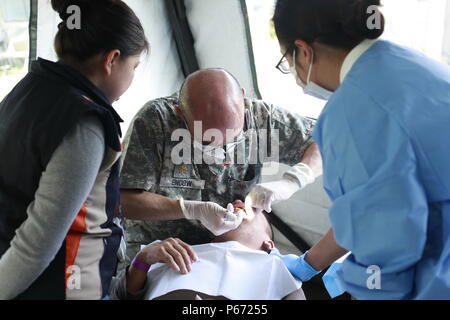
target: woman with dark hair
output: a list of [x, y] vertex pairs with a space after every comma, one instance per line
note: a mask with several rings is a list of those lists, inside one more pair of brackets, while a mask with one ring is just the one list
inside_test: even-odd
[[301, 257], [286, 256], [282, 257], [291, 272], [307, 280], [347, 251], [352, 251], [338, 272], [338, 278], [344, 289], [358, 299], [448, 299], [450, 295], [450, 74], [449, 68], [414, 51], [384, 40], [378, 40], [384, 29], [384, 18], [379, 10], [380, 0], [278, 0], [273, 20], [283, 56], [278, 68], [285, 73], [291, 72], [306, 93], [329, 101], [318, 120], [314, 136], [323, 156], [324, 166], [324, 186], [333, 202], [330, 212], [332, 228], [323, 240]]
[[[34, 62], [29, 73], [0, 104], [0, 151], [2, 157], [0, 171], [0, 299], [101, 299], [107, 296], [116, 265], [116, 255], [122, 234], [121, 228], [113, 222], [115, 212], [119, 212], [119, 192], [118, 159], [121, 152], [120, 135], [120, 118], [111, 105], [127, 90], [132, 81], [142, 53], [150, 48], [139, 19], [122, 0], [52, 0], [52, 5], [62, 19], [55, 41], [55, 49], [60, 61], [55, 63], [41, 59]], [[68, 8], [77, 5], [81, 13], [81, 29], [71, 28], [67, 22], [70, 17]]]

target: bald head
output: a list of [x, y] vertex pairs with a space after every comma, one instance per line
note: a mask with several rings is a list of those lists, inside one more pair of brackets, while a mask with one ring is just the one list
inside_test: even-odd
[[[194, 125], [194, 121], [201, 121], [202, 125], [202, 137], [195, 137], [196, 140], [210, 141], [214, 140], [214, 144], [221, 145], [231, 142], [243, 129], [244, 125], [244, 96], [243, 91], [236, 79], [223, 69], [208, 69], [199, 71], [190, 75], [186, 80], [180, 93], [180, 107], [191, 132], [193, 133]], [[208, 137], [204, 138], [203, 135], [207, 130], [216, 130], [222, 133], [223, 140], [219, 141], [215, 138], [209, 139]]]

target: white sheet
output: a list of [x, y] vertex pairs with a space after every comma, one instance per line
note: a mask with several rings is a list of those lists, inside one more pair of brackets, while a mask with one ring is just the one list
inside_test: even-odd
[[268, 254], [262, 251], [251, 250], [237, 242], [232, 242], [206, 244], [193, 247], [200, 260], [192, 265], [192, 271], [187, 275], [181, 275], [170, 269], [164, 264], [155, 264], [150, 270], [148, 275], [149, 289], [146, 298], [150, 300], [159, 297], [176, 290], [191, 290], [213, 296], [223, 296], [232, 300], [280, 300], [289, 294], [301, 288], [302, 283], [292, 276], [279, 258]]

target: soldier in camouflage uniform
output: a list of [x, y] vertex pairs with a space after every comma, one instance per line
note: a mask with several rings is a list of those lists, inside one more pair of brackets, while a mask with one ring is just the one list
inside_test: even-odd
[[[187, 129], [187, 124], [177, 109], [181, 103], [176, 95], [151, 101], [142, 108], [134, 119], [125, 138], [121, 177], [122, 203], [125, 217], [132, 217], [142, 221], [125, 219], [126, 239], [128, 245], [127, 256], [132, 259], [139, 250], [141, 245], [175, 236], [192, 245], [207, 243], [215, 236], [198, 221], [184, 219], [178, 214], [177, 219], [167, 220], [168, 217], [175, 217], [173, 210], [168, 210], [166, 218], [146, 210], [146, 204], [138, 198], [130, 198], [130, 192], [150, 193], [154, 196], [159, 195], [158, 201], [164, 198], [192, 200], [215, 203], [223, 207], [237, 200], [244, 201], [246, 196], [261, 180], [262, 165], [269, 159], [259, 156], [257, 161], [250, 161], [260, 151], [258, 141], [262, 136], [270, 138], [277, 135], [273, 133], [278, 130], [279, 140], [279, 162], [291, 166], [299, 163], [305, 152], [313, 144], [311, 137], [315, 122], [262, 101], [245, 98], [242, 106], [245, 116], [243, 132], [257, 132], [245, 138], [245, 156], [240, 162], [232, 164], [215, 164], [211, 165], [190, 163], [175, 165], [172, 158], [172, 150], [180, 141], [172, 141], [172, 133], [177, 129]], [[226, 72], [224, 81], [237, 81]], [[225, 73], [222, 69], [199, 72], [208, 72]], [[144, 213], [138, 216], [132, 212], [139, 210]]]

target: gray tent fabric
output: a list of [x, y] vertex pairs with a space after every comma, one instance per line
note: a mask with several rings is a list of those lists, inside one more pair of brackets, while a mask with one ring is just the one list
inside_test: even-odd
[[184, 0], [167, 0], [166, 3], [168, 18], [171, 24], [179, 55], [183, 72], [186, 77], [191, 74], [199, 70], [198, 63], [194, 46], [194, 42], [190, 28], [187, 20]]
[[260, 92], [258, 84], [258, 80], [255, 62], [255, 58], [254, 54], [252, 37], [250, 27], [249, 17], [248, 14], [247, 5], [245, 0], [240, 0], [242, 12], [244, 20], [247, 40], [248, 51], [250, 62], [251, 74], [252, 72], [254, 90], [255, 94], [258, 99], [262, 99], [262, 96]]
[[29, 31], [29, 69], [33, 60], [34, 61], [37, 57], [37, 31], [38, 9], [38, 0], [29, 0], [30, 4], [30, 10]]
[[[184, 0], [167, 0], [166, 4], [168, 11], [168, 16], [173, 28], [175, 38], [183, 69], [185, 76], [199, 69], [199, 65], [197, 55], [195, 48], [195, 39], [193, 38], [192, 31], [189, 25], [187, 16], [186, 3], [189, 7], [188, 1]], [[240, 7], [229, 7], [231, 9], [242, 15], [242, 19], [243, 29], [236, 29], [236, 32], [242, 33], [245, 29], [245, 44], [247, 47], [249, 72], [253, 83], [251, 91], [254, 97], [261, 99], [261, 95], [259, 90], [253, 48], [253, 44], [250, 29], [249, 19], [246, 2], [245, 0], [239, 0]], [[223, 40], [229, 40], [235, 46], [240, 44], [233, 42], [233, 38]], [[225, 11], [221, 11], [224, 16], [228, 13]], [[200, 20], [190, 20], [194, 23]], [[230, 11], [228, 14], [236, 14]], [[225, 65], [220, 67], [222, 67], [226, 69]], [[207, 51], [201, 52], [206, 54]], [[217, 29], [218, 33], [221, 29]], [[241, 67], [245, 69], [245, 65]]]
[[[444, 62], [450, 65], [450, 41], [444, 41], [443, 46], [443, 52]], [[450, 39], [450, 18], [449, 18], [447, 18], [445, 22], [445, 30], [444, 39]], [[448, 1], [447, 3], [446, 12], [446, 16], [450, 17], [450, 1]]]

